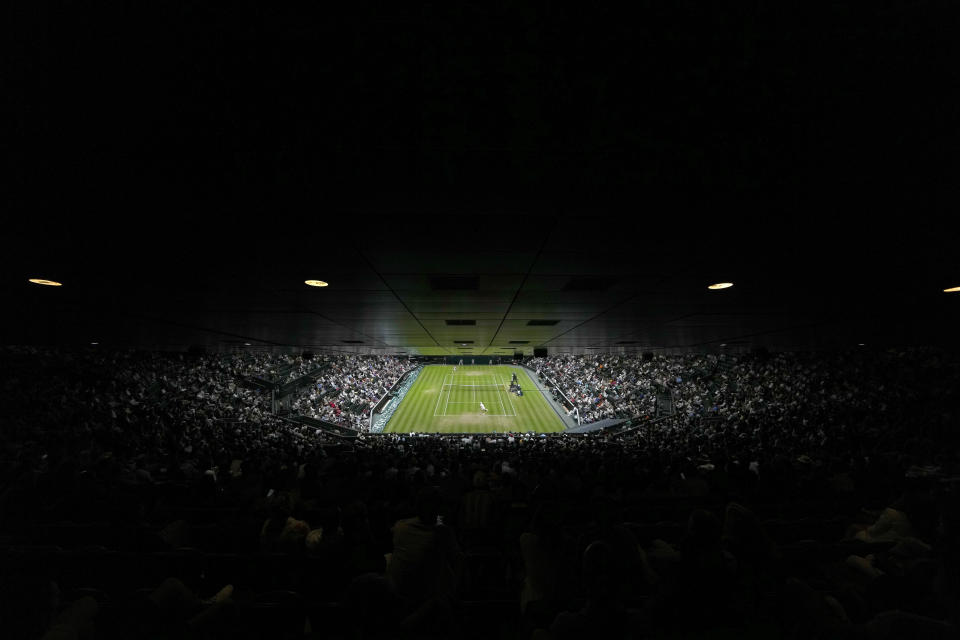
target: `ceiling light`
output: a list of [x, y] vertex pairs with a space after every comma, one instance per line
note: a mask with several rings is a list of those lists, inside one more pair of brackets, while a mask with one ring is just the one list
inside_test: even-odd
[[99, 345], [99, 342], [92, 342], [89, 344], [94, 346]]
[[62, 283], [50, 280], [34, 278], [32, 278], [28, 281], [39, 285], [52, 286], [62, 286]]
[[722, 282], [714, 284], [708, 286], [708, 290], [709, 289], [715, 290], [728, 288], [733, 286], [733, 282]]
[[245, 344], [244, 342], [244, 346], [251, 346], [251, 343], [246, 342]]
[[316, 287], [324, 287], [329, 286], [327, 282], [320, 280], [305, 280], [305, 284], [309, 286]]
[[944, 289], [944, 292], [960, 292], [960, 286], [956, 287], [955, 287]]

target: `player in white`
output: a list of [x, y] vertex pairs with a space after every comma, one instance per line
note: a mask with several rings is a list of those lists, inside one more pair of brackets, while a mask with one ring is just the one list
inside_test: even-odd
[[487, 410], [483, 403], [484, 402], [480, 402], [480, 408], [482, 412], [487, 412]]

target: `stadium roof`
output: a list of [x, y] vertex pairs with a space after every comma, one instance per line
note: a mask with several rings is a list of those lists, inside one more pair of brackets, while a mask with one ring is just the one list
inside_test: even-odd
[[[274, 231], [266, 242], [256, 233], [171, 237], [166, 242], [142, 243], [136, 238], [53, 230], [9, 253], [4, 281], [3, 342], [125, 345], [179, 349], [198, 344], [214, 350], [243, 346], [408, 354], [530, 354], [537, 347], [556, 353], [717, 350], [847, 348], [858, 345], [955, 344], [960, 318], [960, 294], [943, 292], [957, 268], [951, 247], [929, 231], [866, 228], [853, 236], [812, 225], [808, 230], [785, 232], [779, 223], [750, 222], [748, 235], [742, 226], [697, 227], [696, 218], [680, 215], [671, 223], [599, 219], [594, 215], [529, 216], [494, 211], [450, 211], [446, 216], [399, 214], [386, 219], [354, 214], [339, 222], [308, 225], [296, 234]], [[58, 280], [63, 287], [43, 287], [28, 282], [29, 276]], [[323, 289], [305, 285], [306, 278], [329, 282]], [[735, 286], [715, 291], [707, 286], [721, 280]]]
[[[565, 9], [546, 3], [396, 3], [208, 8], [173, 2], [161, 10], [128, 6], [122, 20], [106, 5], [63, 6], [50, 26], [43, 11], [16, 13], [7, 78], [15, 157], [5, 177], [0, 342], [227, 348], [260, 347], [426, 354], [643, 350], [843, 348], [860, 344], [955, 344], [960, 296], [942, 291], [960, 284], [956, 246], [959, 67], [951, 63], [958, 44], [935, 6], [918, 16], [909, 3], [831, 5], [828, 15], [800, 15], [792, 9], [636, 4], [628, 15], [611, 8]], [[28, 277], [61, 281], [62, 288], [29, 284]], [[326, 288], [304, 286], [306, 278], [328, 281]], [[707, 285], [727, 281], [734, 287], [708, 291]]]

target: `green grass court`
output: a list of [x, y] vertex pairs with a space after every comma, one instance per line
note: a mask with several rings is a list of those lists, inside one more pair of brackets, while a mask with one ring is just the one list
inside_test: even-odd
[[[438, 365], [427, 365], [423, 370], [384, 429], [385, 433], [435, 432], [440, 433], [543, 432], [559, 432], [565, 429], [564, 423], [523, 368], [514, 366], [458, 366]], [[509, 391], [509, 381], [515, 371], [524, 395], [519, 397]], [[481, 409], [481, 403], [485, 406], [486, 412]]]

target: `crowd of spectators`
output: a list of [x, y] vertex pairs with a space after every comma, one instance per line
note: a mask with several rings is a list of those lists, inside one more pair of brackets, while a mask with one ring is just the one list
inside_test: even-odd
[[[322, 435], [277, 417], [271, 411], [269, 393], [244, 387], [243, 380], [251, 368], [251, 356], [223, 355], [197, 355], [118, 350], [57, 351], [30, 347], [12, 347], [3, 349], [2, 404], [5, 437], [2, 446], [9, 452], [64, 449], [93, 459], [107, 451], [126, 464], [131, 472], [142, 468], [144, 460], [174, 454], [187, 476], [216, 471], [215, 458], [241, 458], [249, 451], [285, 451], [302, 447], [308, 434], [312, 441], [323, 441]], [[266, 362], [262, 355], [254, 362]]]
[[[712, 356], [660, 357], [645, 361], [612, 356], [560, 357], [536, 362], [560, 382], [636, 401], [640, 416], [652, 414], [642, 376], [674, 390], [676, 414], [619, 435], [362, 435], [339, 442], [271, 415], [263, 393], [237, 383], [268, 358], [236, 355], [207, 356], [116, 351], [8, 348], [0, 352], [4, 434], [0, 473], [0, 533], [4, 547], [4, 606], [20, 602], [10, 637], [33, 637], [94, 619], [105, 638], [155, 634], [209, 637], [302, 637], [312, 624], [314, 637], [479, 637], [564, 638], [591, 634], [606, 637], [707, 637], [711, 629], [748, 637], [950, 637], [957, 631], [960, 513], [957, 500], [960, 471], [956, 407], [960, 369], [956, 355], [931, 349], [752, 355], [720, 363]], [[404, 363], [360, 357], [316, 356], [308, 365], [335, 364], [320, 385], [368, 401], [401, 372]], [[89, 571], [53, 573], [15, 564], [42, 544], [69, 545], [101, 524], [103, 551], [46, 552], [49, 563], [90, 561]], [[96, 586], [103, 591], [146, 589], [150, 616], [130, 605], [101, 608], [68, 588]], [[291, 597], [259, 609], [256, 599], [279, 589], [314, 602], [337, 602], [339, 608], [305, 613]], [[107, 551], [135, 554], [95, 586]], [[252, 618], [267, 610], [294, 631], [258, 630]], [[72, 606], [59, 606], [46, 595], [57, 583]], [[206, 554], [202, 573], [188, 570], [196, 554]], [[143, 568], [160, 557], [158, 574]], [[489, 611], [505, 600], [512, 608]], [[226, 554], [232, 562], [213, 570]]]
[[581, 424], [587, 424], [608, 418], [625, 418], [654, 413], [655, 383], [662, 382], [661, 377], [670, 374], [673, 368], [680, 372], [683, 367], [667, 358], [660, 359], [655, 366], [636, 358], [618, 356], [595, 355], [591, 356], [556, 356], [548, 358], [532, 358], [526, 365], [537, 372], [541, 377], [554, 382], [566, 397], [578, 410]]
[[313, 360], [313, 366], [319, 365], [321, 372], [310, 392], [296, 399], [292, 404], [293, 410], [297, 413], [361, 431], [368, 431], [371, 412], [379, 401], [411, 366], [407, 360], [390, 356], [370, 356], [341, 355], [327, 356]]
[[783, 423], [798, 417], [816, 435], [826, 438], [822, 425], [845, 413], [875, 411], [882, 415], [888, 407], [906, 401], [902, 395], [913, 393], [913, 385], [903, 384], [923, 357], [921, 352], [894, 351], [829, 353], [779, 353], [766, 356], [725, 356], [694, 354], [678, 356], [655, 355], [648, 358], [605, 354], [533, 358], [528, 365], [542, 377], [554, 381], [579, 411], [582, 425], [608, 418], [629, 418], [655, 414], [657, 392], [670, 394], [674, 410], [687, 419], [719, 418], [732, 424], [742, 424], [753, 417]]

